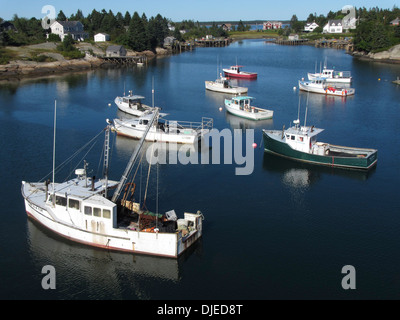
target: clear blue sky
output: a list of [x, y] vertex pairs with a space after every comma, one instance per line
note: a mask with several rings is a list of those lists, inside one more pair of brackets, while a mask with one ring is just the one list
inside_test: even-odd
[[289, 20], [295, 13], [300, 20], [305, 20], [310, 13], [326, 14], [330, 11], [339, 11], [346, 5], [351, 5], [357, 8], [362, 7], [370, 8], [377, 6], [384, 9], [392, 9], [394, 5], [399, 6], [399, 0], [352, 0], [338, 1], [304, 0], [183, 0], [79, 0], [48, 0], [44, 1], [38, 0], [0, 0], [0, 17], [7, 20], [12, 18], [15, 13], [20, 17], [30, 18], [34, 17], [41, 18], [46, 15], [41, 12], [44, 5], [52, 5], [55, 9], [57, 14], [61, 9], [67, 16], [76, 13], [79, 8], [86, 17], [94, 8], [98, 11], [104, 10], [112, 10], [115, 15], [118, 11], [124, 14], [128, 10], [131, 14], [136, 11], [141, 15], [145, 13], [148, 18], [160, 14], [164, 17], [178, 23], [183, 20], [205, 21], [244, 20]]

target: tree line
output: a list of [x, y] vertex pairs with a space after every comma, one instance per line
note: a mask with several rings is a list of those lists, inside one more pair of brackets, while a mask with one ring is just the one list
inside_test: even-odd
[[[165, 37], [170, 36], [174, 36], [177, 40], [182, 41], [198, 37], [203, 37], [208, 34], [218, 37], [227, 37], [228, 33], [221, 28], [214, 24], [209, 28], [189, 20], [175, 23], [159, 14], [148, 19], [144, 13], [140, 16], [137, 11], [132, 14], [128, 11], [124, 14], [120, 13], [114, 14], [111, 10], [107, 11], [104, 9], [101, 11], [94, 10], [85, 17], [80, 9], [75, 13], [68, 17], [64, 14], [62, 10], [57, 15], [56, 20], [61, 21], [80, 21], [83, 25], [85, 31], [89, 33], [89, 39], [92, 39], [96, 33], [103, 32], [109, 34], [112, 42], [123, 45], [135, 51], [155, 50], [156, 47], [162, 47]], [[11, 21], [17, 30], [0, 30], [0, 45], [20, 46], [45, 42], [47, 39], [46, 34], [51, 31], [42, 28], [42, 20], [34, 18], [29, 19], [17, 17], [16, 13]], [[49, 40], [54, 41], [58, 40], [57, 37], [51, 36]], [[4, 19], [0, 18], [0, 24]], [[170, 30], [170, 26], [175, 27]]]

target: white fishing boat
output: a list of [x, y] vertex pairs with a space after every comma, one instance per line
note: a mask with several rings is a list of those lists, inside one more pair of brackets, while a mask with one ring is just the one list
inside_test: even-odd
[[218, 78], [214, 81], [205, 81], [205, 87], [207, 90], [224, 93], [233, 94], [243, 94], [248, 92], [248, 88], [244, 87], [235, 86], [231, 84], [230, 80], [228, 78], [224, 77], [220, 73], [220, 78]]
[[[139, 165], [142, 158], [140, 154], [147, 130], [133, 152], [120, 181], [113, 181], [108, 179], [109, 139], [111, 124], [105, 128], [104, 157], [104, 178], [97, 180], [93, 177], [89, 177], [87, 163], [80, 169], [75, 170], [76, 177], [61, 183], [55, 183], [55, 163], [53, 159], [53, 182], [28, 182], [22, 181], [21, 189], [25, 204], [27, 215], [58, 235], [83, 244], [112, 250], [177, 258], [196, 242], [202, 235], [202, 223], [203, 217], [201, 212], [193, 213], [184, 213], [183, 219], [177, 219], [174, 209], [161, 214], [157, 212], [152, 213], [146, 209], [146, 194], [142, 203], [136, 201], [134, 177], [128, 181], [130, 174], [139, 170], [132, 170], [135, 164]], [[148, 123], [148, 130], [157, 117], [157, 109]], [[123, 199], [119, 198], [124, 188]], [[113, 195], [109, 196], [113, 190]]]
[[145, 97], [140, 95], [136, 95], [132, 94], [132, 91], [129, 91], [129, 95], [119, 96], [115, 98], [115, 102], [119, 110], [137, 117], [143, 116], [147, 114], [149, 114], [154, 111], [154, 107], [152, 107], [142, 103], [142, 100], [146, 98]]
[[[209, 118], [203, 117], [201, 122], [178, 121], [174, 120], [167, 120], [163, 118], [166, 114], [162, 114], [157, 117], [158, 118], [151, 126], [145, 138], [146, 141], [171, 142], [176, 143], [194, 143], [200, 140], [204, 136], [209, 133], [213, 126], [213, 119]], [[139, 118], [125, 119], [114, 119], [113, 129], [120, 135], [138, 139], [142, 138], [152, 115], [148, 115]]]
[[228, 112], [234, 115], [245, 118], [253, 120], [262, 120], [271, 119], [273, 116], [273, 111], [254, 106], [251, 104], [254, 99], [253, 97], [245, 96], [237, 96], [230, 99], [225, 99], [225, 107]]
[[355, 93], [355, 88], [341, 87], [335, 85], [327, 84], [326, 80], [324, 79], [318, 78], [318, 79], [306, 81], [302, 80], [299, 80], [299, 89], [303, 91], [314, 93], [346, 97], [347, 96], [354, 95]]
[[325, 61], [323, 70], [319, 72], [309, 73], [308, 74], [308, 79], [311, 80], [324, 79], [329, 83], [345, 83], [350, 84], [352, 81], [351, 71], [336, 71], [333, 69], [328, 69], [327, 66], [326, 61]]

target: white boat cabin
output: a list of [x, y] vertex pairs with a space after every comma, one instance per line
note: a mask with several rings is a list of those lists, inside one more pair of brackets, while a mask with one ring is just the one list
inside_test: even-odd
[[284, 139], [287, 144], [293, 149], [301, 152], [310, 153], [314, 153], [317, 151], [315, 149], [318, 145], [316, 140], [316, 136], [324, 130], [324, 129], [315, 128], [314, 126], [308, 127], [303, 126], [299, 126], [299, 120], [294, 121], [295, 126], [288, 129], [284, 131], [282, 139]]

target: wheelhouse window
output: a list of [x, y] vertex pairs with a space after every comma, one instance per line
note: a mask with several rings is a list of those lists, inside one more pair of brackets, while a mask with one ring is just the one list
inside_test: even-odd
[[97, 217], [101, 217], [101, 209], [99, 208], [94, 207], [93, 210], [93, 215]]
[[111, 211], [107, 209], [103, 209], [103, 218], [107, 218], [107, 219], [111, 218]]
[[87, 215], [92, 215], [92, 207], [86, 206], [84, 206], [84, 213]]
[[56, 196], [56, 205], [58, 205], [66, 207], [67, 205], [67, 198], [59, 196]]
[[75, 209], [78, 210], [80, 209], [80, 202], [78, 200], [70, 199], [69, 200], [69, 205], [68, 203], [69, 208]]
[[291, 140], [295, 140], [295, 136], [293, 134], [291, 137]]

